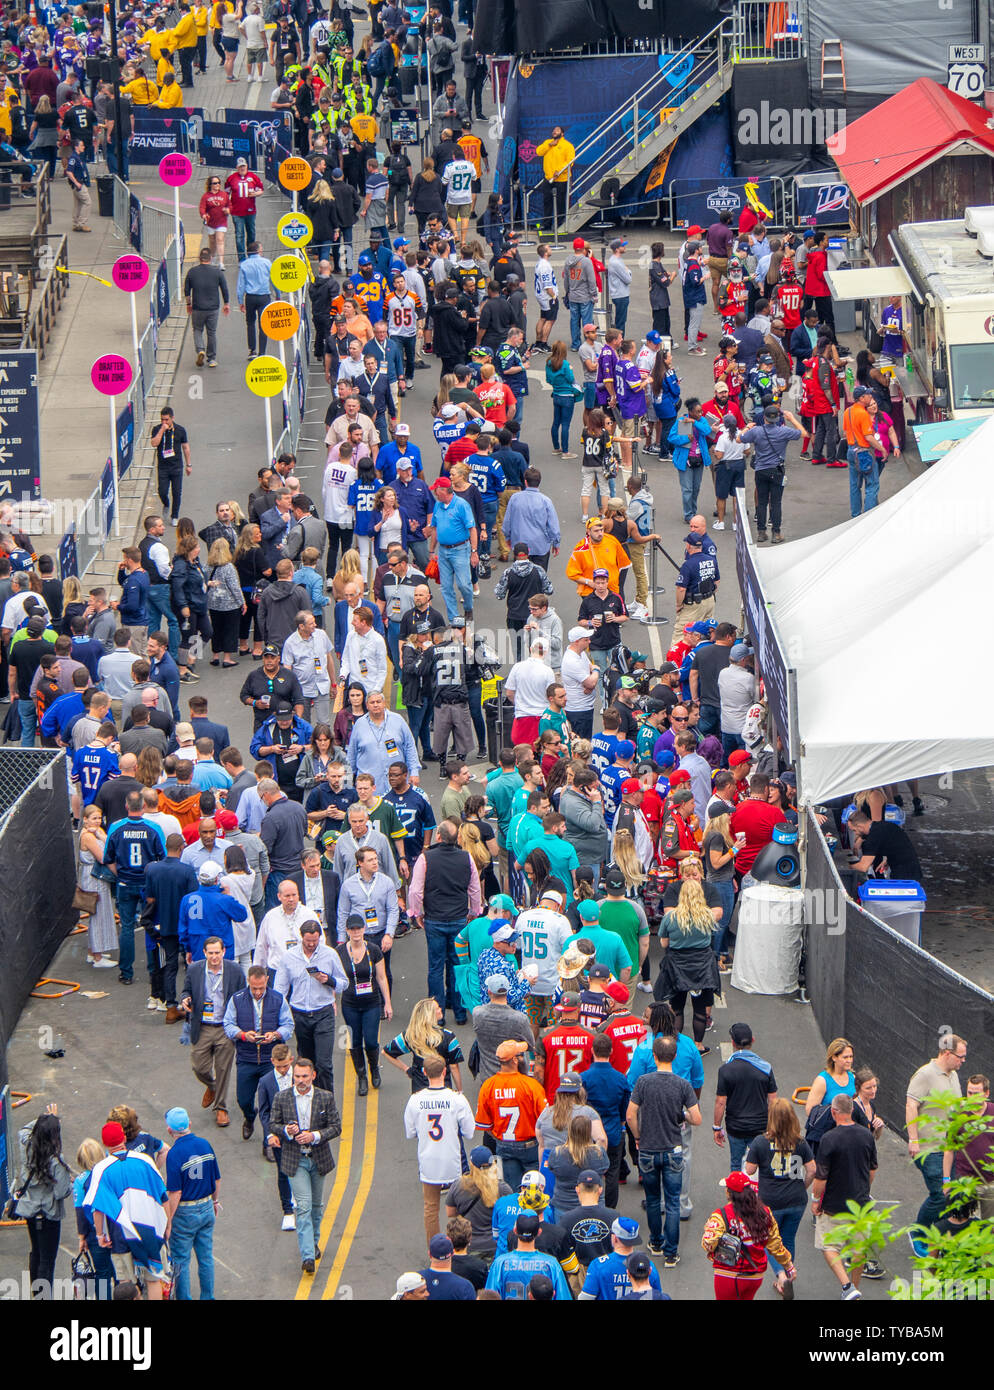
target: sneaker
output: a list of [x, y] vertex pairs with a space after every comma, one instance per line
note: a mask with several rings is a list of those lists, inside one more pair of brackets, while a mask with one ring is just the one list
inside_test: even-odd
[[410, 376], [405, 379], [405, 386], [407, 390], [412, 390], [414, 387], [414, 378]]
[[258, 351], [253, 349], [249, 351], [248, 356], [248, 361], [254, 360], [258, 355]]
[[561, 454], [561, 459], [573, 459], [579, 456], [571, 451], [566, 451]]
[[862, 1299], [861, 1291], [850, 1282], [843, 1286], [841, 1296], [842, 1301], [852, 1301]]
[[881, 1279], [885, 1277], [886, 1272], [883, 1266], [874, 1260], [867, 1260], [863, 1267], [863, 1277], [870, 1279]]
[[210, 358], [207, 363], [208, 368], [217, 368], [217, 360], [214, 358]]
[[695, 347], [688, 350], [688, 355], [706, 356], [706, 350], [702, 347]]
[[712, 528], [715, 531], [725, 531], [725, 523], [721, 521], [715, 521]]
[[164, 1000], [158, 999], [156, 1002], [156, 1011], [166, 1013], [168, 1008], [167, 1004]]
[[282, 1219], [281, 1230], [285, 1232], [296, 1230], [296, 1220], [295, 1215], [291, 1212], [284, 1215]]
[[480, 589], [478, 584], [473, 586], [473, 593], [474, 597], [480, 595]]
[[656, 1256], [660, 1256], [664, 1255], [664, 1248], [661, 1242], [654, 1242], [650, 1240], [647, 1245], [647, 1248], [650, 1255]]
[[196, 353], [196, 365], [201, 366], [203, 365], [206, 359], [206, 355], [205, 351], [201, 350]]
[[680, 1262], [681, 1258], [679, 1254], [665, 1256], [664, 1263], [664, 1267], [667, 1269], [675, 1268]]
[[92, 966], [97, 969], [104, 968], [108, 969], [117, 967], [117, 962], [106, 957], [104, 957], [100, 960], [91, 962]]
[[150, 995], [147, 1000], [146, 1007], [147, 1011], [156, 1011], [158, 1006], [158, 1000], [151, 996]]
[[927, 1257], [928, 1253], [928, 1246], [926, 1242], [916, 1239], [909, 1234], [909, 1241], [913, 1254], [921, 1258]]
[[652, 995], [653, 991], [653, 987], [650, 983], [640, 980], [636, 987], [637, 991]]

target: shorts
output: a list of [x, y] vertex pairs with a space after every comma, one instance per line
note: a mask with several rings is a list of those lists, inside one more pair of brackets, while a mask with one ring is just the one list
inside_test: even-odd
[[482, 182], [481, 178], [476, 178], [472, 180], [471, 187], [471, 191], [477, 196], [482, 190]]
[[455, 221], [468, 219], [471, 211], [471, 203], [465, 203], [457, 204], [449, 203], [446, 206], [446, 214], [448, 218]]
[[638, 434], [641, 421], [641, 417], [622, 418], [620, 425], [620, 437], [623, 439], [635, 439]]
[[559, 303], [556, 299], [549, 309], [541, 309], [540, 314], [540, 318], [544, 321], [551, 322], [555, 322], [558, 317], [559, 309]]
[[708, 264], [712, 281], [718, 283], [726, 272], [729, 263], [728, 258], [709, 256], [708, 260]]
[[530, 1021], [535, 1029], [540, 1028], [544, 1023], [553, 1019], [554, 1015], [552, 1003], [552, 996], [543, 996], [530, 993], [525, 996], [525, 1010]]
[[582, 483], [581, 492], [581, 498], [588, 498], [594, 494], [595, 490], [599, 491], [599, 482], [600, 468], [582, 467], [581, 472]]
[[223, 49], [227, 53], [237, 53], [239, 45], [239, 40], [235, 38], [222, 37], [221, 41]]
[[596, 395], [597, 389], [595, 384], [589, 383], [585, 383], [584, 388], [584, 409], [591, 410], [597, 407], [597, 402]]
[[844, 1244], [845, 1238], [838, 1228], [837, 1217], [820, 1211], [816, 1216], [815, 1225], [815, 1248], [821, 1250], [840, 1248]]
[[246, 62], [250, 65], [259, 64], [261, 65], [265, 63], [267, 58], [267, 50], [264, 48], [248, 48], [246, 51]]
[[744, 465], [732, 467], [720, 463], [716, 468], [715, 475], [715, 494], [718, 499], [725, 500], [735, 491], [740, 488], [744, 488], [745, 470]]

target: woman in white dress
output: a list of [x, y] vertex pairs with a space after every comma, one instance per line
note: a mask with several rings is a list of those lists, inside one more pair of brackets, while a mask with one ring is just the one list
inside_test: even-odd
[[231, 896], [243, 903], [249, 915], [243, 922], [232, 922], [236, 963], [244, 967], [250, 964], [256, 937], [256, 926], [251, 901], [256, 875], [248, 866], [244, 850], [239, 845], [229, 845], [225, 850], [224, 856], [225, 872], [220, 881], [221, 888]]
[[111, 968], [117, 964], [106, 953], [117, 950], [118, 940], [114, 914], [114, 902], [109, 884], [93, 876], [92, 870], [95, 863], [102, 863], [106, 832], [101, 828], [101, 810], [94, 805], [84, 811], [80, 844], [80, 887], [87, 891], [97, 893], [98, 901], [88, 921], [88, 962], [97, 968]]

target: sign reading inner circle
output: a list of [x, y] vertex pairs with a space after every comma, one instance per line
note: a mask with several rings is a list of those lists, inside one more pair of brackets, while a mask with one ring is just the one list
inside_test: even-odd
[[176, 152], [165, 155], [160, 161], [158, 167], [160, 179], [169, 187], [181, 187], [191, 180], [193, 172], [193, 165], [189, 158], [184, 154]]
[[285, 367], [279, 359], [269, 356], [259, 356], [247, 364], [245, 374], [246, 385], [253, 394], [262, 397], [270, 397], [280, 394], [286, 385], [287, 375]]
[[150, 276], [149, 266], [143, 258], [134, 254], [124, 254], [117, 259], [111, 269], [111, 275], [114, 286], [126, 292], [135, 293], [143, 289], [148, 283]]
[[313, 224], [310, 218], [302, 213], [289, 212], [279, 219], [276, 230], [279, 240], [285, 245], [291, 247], [305, 246], [313, 239]]
[[273, 341], [285, 341], [298, 331], [300, 324], [300, 314], [293, 304], [281, 300], [271, 302], [262, 311], [260, 318], [261, 327], [264, 334]]
[[275, 259], [271, 266], [271, 279], [274, 286], [281, 291], [289, 291], [299, 289], [306, 283], [308, 276], [308, 265], [295, 255], [286, 254]]
[[116, 354], [106, 354], [96, 360], [91, 369], [91, 382], [95, 389], [102, 394], [112, 396], [124, 393], [130, 388], [133, 378], [133, 369], [128, 359]]

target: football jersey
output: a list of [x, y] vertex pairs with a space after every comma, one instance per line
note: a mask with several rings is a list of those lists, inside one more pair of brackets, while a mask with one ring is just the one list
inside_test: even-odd
[[[627, 1269], [627, 1258], [615, 1251], [608, 1255], [598, 1258], [589, 1265], [582, 1291], [584, 1298], [600, 1301], [615, 1301], [623, 1299], [633, 1291]], [[650, 1262], [649, 1281], [654, 1290], [660, 1290], [659, 1276], [654, 1264]]]
[[535, 995], [548, 996], [553, 993], [558, 982], [558, 963], [563, 951], [565, 942], [573, 933], [571, 925], [566, 917], [556, 912], [535, 908], [520, 914], [515, 925], [521, 939], [521, 965], [534, 964], [538, 971], [538, 976], [531, 985], [530, 992]]
[[803, 293], [801, 285], [796, 282], [786, 282], [777, 286], [777, 297], [788, 336], [800, 323], [800, 309]]
[[534, 274], [534, 288], [539, 307], [543, 309], [550, 309], [557, 299], [557, 285], [555, 271], [549, 260], [541, 257], [535, 265]]
[[412, 863], [411, 852], [413, 847], [419, 853], [424, 840], [425, 831], [435, 828], [436, 822], [431, 805], [427, 798], [418, 788], [411, 786], [403, 794], [392, 790], [384, 794], [384, 800], [392, 806], [405, 832], [405, 850]]
[[599, 775], [613, 763], [617, 746], [619, 739], [612, 735], [602, 732], [594, 735], [591, 744], [590, 764]]
[[418, 314], [422, 304], [419, 297], [412, 292], [403, 297], [391, 292], [386, 297], [384, 313], [390, 335], [401, 337], [416, 337]]
[[98, 747], [83, 747], [74, 754], [72, 764], [72, 779], [79, 782], [84, 807], [89, 806], [94, 800], [103, 783], [110, 777], [117, 774], [119, 770], [117, 754], [102, 745]]
[[550, 1106], [554, 1101], [561, 1077], [568, 1072], [580, 1072], [592, 1065], [593, 1055], [592, 1050], [593, 1032], [577, 1023], [558, 1025], [544, 1033], [538, 1041], [544, 1055], [544, 1084]]
[[580, 991], [580, 1023], [586, 1028], [597, 1030], [607, 1017], [611, 1006], [611, 1001], [602, 990], [585, 989]]
[[645, 1024], [630, 1013], [624, 1012], [610, 1017], [600, 1030], [612, 1040], [613, 1048], [610, 1060], [612, 1066], [623, 1075], [627, 1075], [636, 1048], [645, 1037], [647, 1030]]
[[459, 260], [451, 270], [450, 277], [458, 286], [462, 293], [466, 295], [476, 304], [480, 303], [486, 291], [487, 278], [485, 272], [474, 262], [467, 263]]
[[352, 288], [365, 302], [365, 313], [372, 324], [382, 319], [384, 303], [388, 290], [386, 279], [379, 271], [364, 272], [358, 271], [349, 276], [348, 283]]
[[516, 1072], [501, 1071], [485, 1081], [479, 1092], [476, 1119], [479, 1128], [489, 1131], [495, 1139], [516, 1142], [534, 1139], [537, 1119], [546, 1107], [546, 1096], [543, 1087], [532, 1077]]
[[479, 136], [467, 133], [460, 136], [458, 143], [467, 161], [472, 165], [477, 179], [481, 179], [483, 144]]
[[604, 815], [609, 828], [613, 823], [614, 819], [621, 802], [621, 784], [632, 776], [631, 768], [609, 766], [599, 771], [599, 777], [604, 806]]
[[450, 161], [442, 175], [442, 181], [446, 188], [446, 202], [452, 205], [469, 205], [473, 199], [472, 185], [476, 177], [473, 165], [468, 159]]
[[422, 1182], [442, 1184], [455, 1181], [461, 1174], [461, 1138], [470, 1142], [476, 1127], [473, 1112], [465, 1096], [446, 1087], [430, 1088], [412, 1094], [405, 1108], [405, 1132], [408, 1138], [417, 1138], [419, 1173]]
[[463, 437], [466, 431], [466, 422], [455, 419], [448, 420], [440, 415], [434, 421], [432, 427], [434, 436], [440, 447], [441, 455], [443, 462], [448, 448], [454, 441]]

